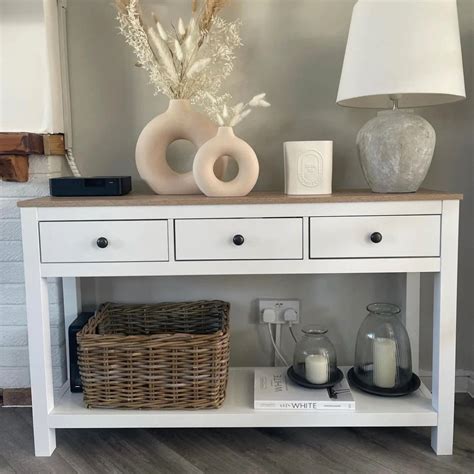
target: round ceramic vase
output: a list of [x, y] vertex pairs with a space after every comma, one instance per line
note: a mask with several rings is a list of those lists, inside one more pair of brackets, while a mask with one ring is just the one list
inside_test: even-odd
[[[195, 180], [201, 191], [206, 195], [211, 197], [228, 196], [245, 196], [252, 190], [257, 181], [259, 173], [259, 166], [257, 157], [253, 149], [246, 142], [235, 135], [232, 127], [219, 127], [218, 131], [215, 137], [206, 142], [198, 151], [193, 162], [193, 172]], [[238, 168], [238, 173], [235, 178], [227, 182], [222, 181], [216, 174], [214, 166], [216, 162], [220, 158], [225, 156], [233, 158], [237, 162]]]
[[[136, 147], [136, 163], [138, 171], [141, 177], [156, 194], [200, 194], [200, 190], [195, 181], [192, 172], [180, 173], [173, 170], [167, 163], [166, 156], [168, 146], [176, 140], [184, 139], [193, 143], [197, 149], [217, 134], [217, 126], [204, 115], [194, 110], [188, 100], [170, 100], [168, 109], [162, 114], [157, 116], [148, 123], [140, 134]], [[221, 160], [216, 170], [221, 177], [225, 167], [225, 160]]]
[[362, 168], [367, 181], [372, 191], [380, 193], [401, 193], [416, 192], [424, 180], [429, 169], [434, 152], [436, 137], [433, 127], [421, 116], [405, 111], [397, 110], [379, 112], [377, 116], [365, 124], [359, 132], [357, 138], [357, 147]]

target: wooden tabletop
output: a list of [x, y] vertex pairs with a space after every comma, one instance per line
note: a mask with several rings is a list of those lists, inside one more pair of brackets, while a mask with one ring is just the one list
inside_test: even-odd
[[336, 191], [332, 194], [305, 195], [291, 196], [281, 193], [261, 192], [251, 193], [247, 196], [239, 197], [209, 197], [202, 195], [188, 195], [184, 194], [178, 195], [152, 194], [129, 194], [125, 196], [63, 197], [45, 197], [18, 202], [18, 207], [88, 207], [111, 206], [188, 206], [224, 204], [312, 204], [338, 202], [375, 202], [398, 201], [429, 201], [452, 200], [462, 200], [463, 194], [450, 193], [441, 191], [420, 190], [416, 193], [396, 194], [385, 194], [373, 193], [366, 189], [355, 189], [346, 191]]
[[416, 193], [396, 194], [387, 194], [373, 193], [368, 190], [357, 190], [337, 191], [329, 195], [302, 195], [292, 196], [281, 193], [263, 192], [255, 192], [243, 197], [218, 197], [212, 198], [201, 195], [179, 195], [131, 194], [113, 197], [45, 197], [17, 202], [19, 207], [89, 207], [112, 206], [160, 206], [183, 205], [210, 205], [225, 204], [229, 205], [246, 204], [290, 204], [313, 203], [364, 202], [411, 201], [450, 200], [462, 200], [463, 194], [426, 190], [421, 190]]

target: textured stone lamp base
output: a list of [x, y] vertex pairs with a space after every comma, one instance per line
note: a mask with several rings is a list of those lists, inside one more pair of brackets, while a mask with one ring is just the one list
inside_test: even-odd
[[430, 123], [423, 118], [410, 112], [396, 110], [379, 112], [377, 116], [365, 124], [359, 132], [357, 138], [357, 146], [360, 162], [366, 179], [372, 191], [379, 193], [403, 193], [416, 192], [424, 180], [429, 169], [435, 148], [436, 134]]

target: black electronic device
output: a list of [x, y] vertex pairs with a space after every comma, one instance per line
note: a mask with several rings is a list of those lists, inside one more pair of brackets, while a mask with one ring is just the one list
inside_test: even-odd
[[79, 314], [77, 318], [72, 322], [68, 329], [69, 349], [70, 388], [71, 392], [82, 392], [82, 384], [78, 366], [77, 341], [77, 334], [94, 314], [93, 312], [84, 312]]
[[51, 196], [59, 197], [106, 196], [119, 196], [128, 194], [132, 190], [131, 176], [98, 176], [96, 177], [66, 177], [52, 178], [49, 180], [50, 186], [50, 192]]

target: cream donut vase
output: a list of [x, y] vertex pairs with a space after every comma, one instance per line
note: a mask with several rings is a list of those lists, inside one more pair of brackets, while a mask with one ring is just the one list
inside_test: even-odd
[[[137, 168], [140, 176], [156, 194], [201, 194], [200, 190], [195, 181], [192, 172], [182, 173], [175, 172], [167, 163], [166, 156], [168, 146], [175, 141], [181, 139], [189, 140], [198, 149], [216, 134], [217, 126], [204, 115], [194, 110], [188, 100], [170, 100], [168, 110], [150, 121], [145, 127], [138, 138], [135, 155]], [[225, 170], [226, 160], [221, 160], [218, 167], [218, 172], [221, 177]]]
[[[257, 157], [253, 149], [244, 141], [235, 135], [232, 127], [219, 127], [217, 135], [200, 147], [194, 159], [193, 166], [193, 172], [195, 180], [201, 191], [206, 195], [210, 197], [227, 196], [245, 196], [252, 190], [257, 181], [259, 173], [259, 166]], [[234, 158], [238, 165], [238, 174], [233, 180], [226, 182], [223, 181], [216, 176], [214, 166], [217, 160], [225, 156]]]

